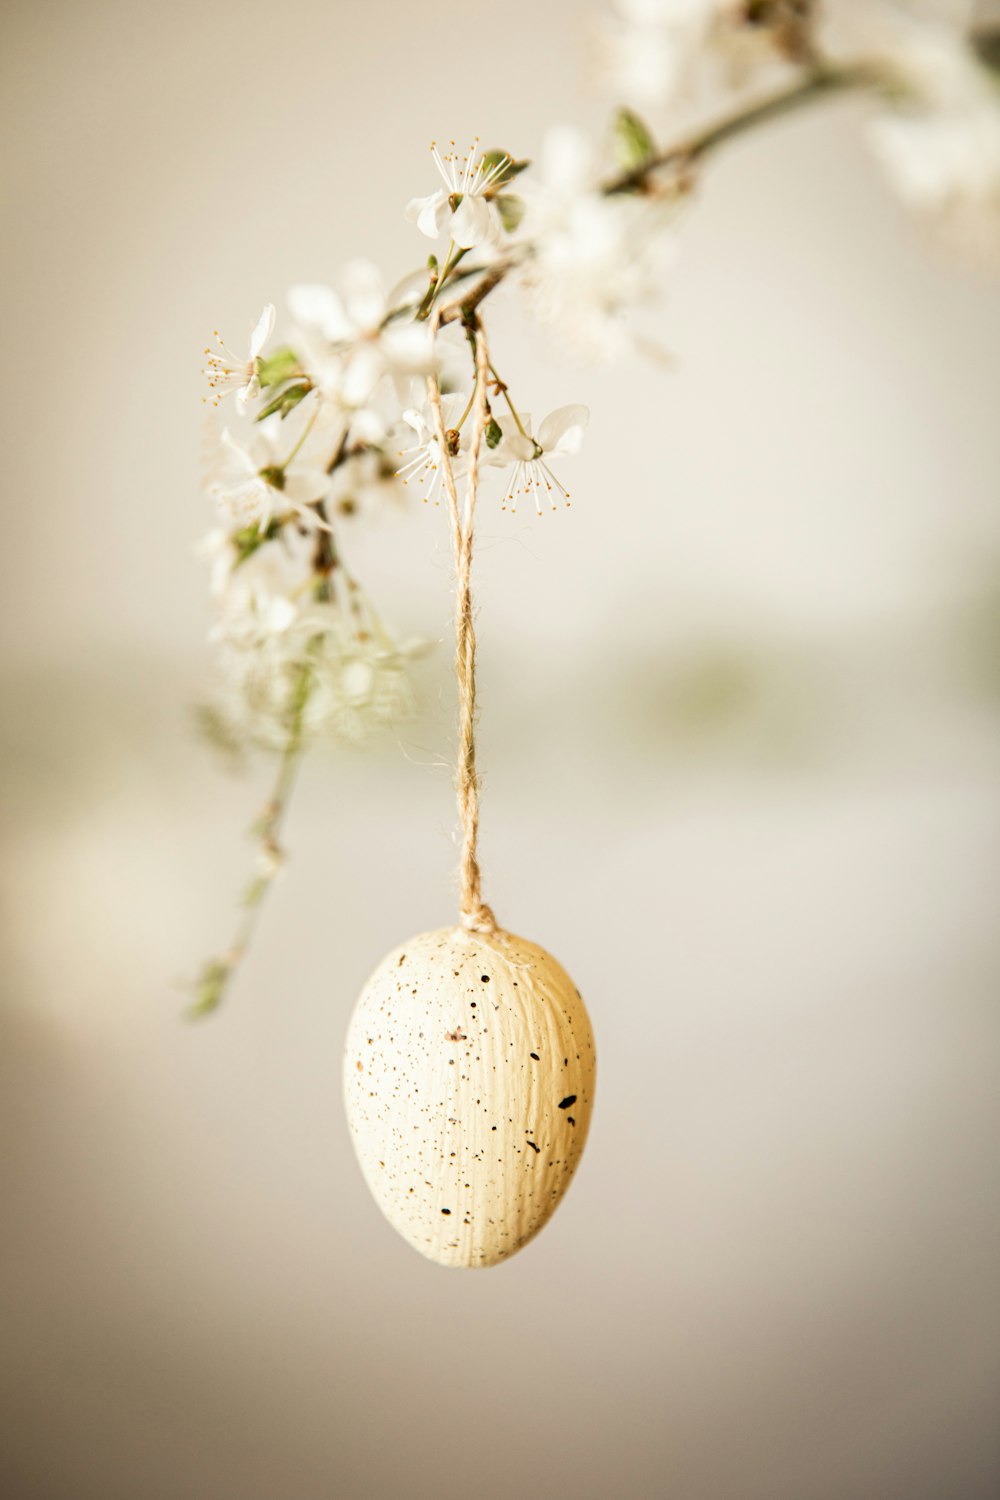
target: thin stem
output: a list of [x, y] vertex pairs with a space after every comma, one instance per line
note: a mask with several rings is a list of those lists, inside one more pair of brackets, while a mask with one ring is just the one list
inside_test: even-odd
[[459, 264], [468, 253], [468, 247], [459, 248], [452, 258], [452, 253], [456, 248], [453, 243], [449, 252], [449, 257], [442, 272], [438, 283], [436, 296], [450, 282], [454, 281], [456, 271]]
[[314, 426], [319, 413], [319, 404], [317, 403], [301, 435], [281, 466], [282, 470], [286, 469], [300, 451]]
[[[196, 997], [186, 1014], [194, 1019], [211, 1014], [221, 1005], [254, 937], [262, 907], [283, 862], [280, 838], [304, 753], [305, 713], [313, 683], [313, 669], [308, 659], [299, 663], [291, 697], [289, 731], [281, 755], [272, 792], [254, 829], [258, 839], [261, 869], [244, 894], [244, 911], [229, 949], [204, 964], [196, 985]], [[331, 578], [338, 573], [347, 595], [340, 600], [353, 621], [357, 640], [365, 640], [367, 633], [359, 602], [360, 589], [339, 556], [324, 499], [313, 504], [321, 526], [317, 528], [311, 582], [321, 600], [333, 598]], [[362, 442], [351, 443], [349, 427], [344, 433], [326, 469], [329, 475], [366, 447]], [[313, 637], [309, 650], [319, 647], [322, 637]]]
[[415, 315], [415, 320], [424, 321], [430, 316], [438, 296], [460, 262], [468, 252], [468, 247], [459, 249], [454, 242], [450, 241], [444, 264], [440, 271], [435, 270], [425, 295]]
[[665, 167], [678, 164], [690, 164], [709, 154], [719, 146], [739, 135], [834, 93], [872, 85], [876, 81], [875, 74], [860, 68], [839, 70], [820, 67], [797, 84], [758, 103], [718, 121], [688, 139], [654, 156], [640, 166], [609, 181], [603, 188], [604, 195], [613, 196], [641, 188], [650, 176]]
[[459, 319], [466, 321], [471, 318], [482, 302], [500, 283], [516, 262], [511, 260], [497, 264], [488, 270], [479, 283], [463, 298], [447, 304], [441, 309], [440, 324], [444, 324]]
[[244, 894], [244, 910], [231, 945], [226, 951], [204, 965], [196, 987], [196, 998], [185, 1014], [191, 1019], [199, 1019], [212, 1013], [221, 1005], [254, 937], [263, 904], [282, 865], [280, 837], [302, 759], [304, 716], [311, 687], [311, 669], [308, 663], [301, 663], [293, 693], [289, 734], [283, 750], [271, 795], [255, 828], [258, 837], [261, 869]]
[[473, 385], [468, 401], [458, 421], [454, 426], [454, 431], [460, 431], [471, 411], [477, 395], [475, 384]]
[[526, 440], [531, 441], [530, 435], [526, 431], [510, 396], [508, 387], [496, 370], [494, 365], [490, 361], [489, 370], [495, 383], [497, 393], [502, 395], [510, 411], [518, 430]]

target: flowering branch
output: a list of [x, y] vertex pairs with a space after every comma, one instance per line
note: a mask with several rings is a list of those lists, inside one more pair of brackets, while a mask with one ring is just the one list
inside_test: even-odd
[[[226, 741], [264, 747], [280, 755], [275, 789], [258, 825], [258, 869], [233, 946], [203, 968], [192, 1013], [201, 1016], [218, 1007], [251, 940], [261, 904], [281, 865], [280, 830], [304, 750], [326, 732], [356, 740], [411, 711], [409, 665], [422, 643], [396, 639], [340, 558], [333, 525], [409, 493], [437, 506], [445, 469], [449, 485], [468, 480], [471, 445], [479, 466], [497, 473], [502, 510], [529, 498], [539, 516], [570, 502], [557, 468], [580, 449], [590, 413], [581, 405], [560, 406], [537, 425], [493, 365], [473, 380], [459, 355], [463, 337], [474, 352], [486, 302], [502, 284], [515, 285], [531, 314], [555, 330], [562, 343], [591, 358], [610, 359], [645, 351], [635, 312], [660, 295], [679, 237], [681, 204], [691, 197], [703, 162], [732, 139], [826, 98], [861, 90], [873, 101], [867, 136], [899, 195], [966, 252], [1000, 263], [1000, 104], [994, 71], [1000, 66], [999, 32], [966, 33], [953, 22], [910, 18], [886, 0], [855, 8], [853, 29], [810, 0], [616, 0], [605, 26], [607, 68], [626, 103], [614, 117], [612, 162], [575, 130], [558, 126], [548, 134], [535, 166], [502, 151], [431, 146], [438, 186], [405, 209], [416, 230], [445, 248], [391, 292], [365, 260], [349, 263], [335, 286], [299, 285], [289, 289], [287, 342], [270, 347], [278, 316], [270, 303], [254, 325], [245, 357], [218, 341], [206, 351], [211, 406], [234, 394], [234, 428], [222, 428], [207, 488], [221, 519], [203, 547], [211, 562], [224, 693], [213, 722]], [[708, 75], [723, 98], [714, 121], [670, 145], [659, 145], [646, 114], [703, 92]], [[783, 87], [748, 98], [745, 85], [770, 78], [781, 69]]]
[[733, 138], [821, 100], [835, 93], [880, 86], [878, 75], [862, 68], [833, 69], [820, 65], [792, 86], [759, 102], [728, 115], [687, 140], [655, 154], [629, 171], [624, 172], [606, 184], [604, 192], [609, 195], [638, 191], [646, 186], [651, 176], [667, 167], [690, 166]]
[[285, 861], [280, 839], [284, 819], [291, 799], [303, 755], [303, 719], [309, 692], [309, 673], [302, 669], [296, 691], [292, 727], [281, 757], [272, 793], [252, 831], [258, 840], [257, 873], [242, 896], [243, 914], [230, 947], [204, 964], [195, 987], [195, 999], [186, 1012], [190, 1019], [200, 1019], [215, 1011], [222, 1002], [253, 938], [262, 905]]

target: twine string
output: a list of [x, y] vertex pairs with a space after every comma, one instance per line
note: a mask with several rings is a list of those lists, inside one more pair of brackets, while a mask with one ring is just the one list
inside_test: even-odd
[[[475, 725], [476, 715], [476, 644], [471, 589], [474, 520], [479, 478], [480, 455], [489, 413], [488, 392], [489, 358], [485, 332], [477, 319], [469, 325], [475, 356], [475, 382], [472, 431], [469, 448], [464, 503], [460, 502], [442, 408], [440, 385], [434, 369], [427, 377], [427, 393], [440, 453], [443, 485], [447, 496], [455, 563], [455, 661], [459, 706], [456, 793], [463, 838], [459, 870], [461, 924], [469, 931], [492, 933], [498, 929], [495, 915], [481, 896], [481, 875], [477, 851], [479, 824], [479, 779], [476, 763]], [[431, 320], [432, 337], [436, 336], [441, 320], [441, 309]]]

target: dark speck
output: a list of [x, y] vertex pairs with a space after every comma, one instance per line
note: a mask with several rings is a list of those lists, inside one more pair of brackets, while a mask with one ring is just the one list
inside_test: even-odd
[[442, 1215], [450, 1215], [452, 1211], [448, 1208], [442, 1208], [441, 1211]]
[[568, 1123], [575, 1126], [575, 1119], [571, 1116], [567, 1116]]
[[481, 975], [481, 982], [486, 983], [490, 982], [490, 978], [489, 975]]
[[576, 1102], [577, 1098], [576, 1094], [572, 1094], [567, 1096], [559, 1103], [558, 1107], [563, 1110], [567, 1109]]
[[539, 1055], [535, 1052], [531, 1052], [530, 1055], [534, 1060], [539, 1060]]
[[532, 1148], [536, 1153], [540, 1153], [540, 1147], [535, 1143], [529, 1140], [525, 1143]]

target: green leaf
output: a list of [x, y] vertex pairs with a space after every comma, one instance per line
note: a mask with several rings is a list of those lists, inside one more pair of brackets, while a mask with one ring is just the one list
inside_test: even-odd
[[973, 31], [969, 39], [973, 50], [984, 67], [996, 75], [1000, 75], [1000, 24]]
[[275, 395], [256, 416], [255, 421], [260, 422], [278, 411], [283, 419], [297, 406], [312, 389], [312, 385], [307, 379], [286, 386]]
[[300, 360], [295, 351], [289, 347], [283, 347], [266, 356], [259, 359], [257, 363], [257, 373], [262, 387], [280, 384], [301, 372]]
[[227, 985], [232, 973], [232, 965], [224, 960], [218, 959], [206, 963], [194, 987], [195, 995], [194, 1001], [187, 1009], [185, 1013], [189, 1019], [200, 1019], [214, 1012], [222, 1002]]
[[235, 567], [239, 566], [255, 553], [261, 545], [274, 539], [279, 535], [281, 528], [281, 521], [273, 516], [263, 529], [255, 522], [249, 524], [232, 533], [230, 539], [237, 553]]
[[615, 118], [612, 129], [614, 150], [617, 162], [623, 170], [631, 172], [641, 170], [655, 157], [657, 151], [655, 140], [649, 128], [639, 116], [627, 108], [621, 108]]
[[493, 200], [499, 213], [502, 225], [505, 231], [512, 232], [518, 228], [523, 218], [525, 210], [525, 203], [520, 197], [509, 194], [498, 194]]
[[482, 162], [487, 172], [504, 164], [491, 183], [491, 187], [499, 187], [507, 183], [529, 167], [531, 163], [527, 159], [518, 161], [504, 151], [496, 149], [492, 149], [483, 153]]

